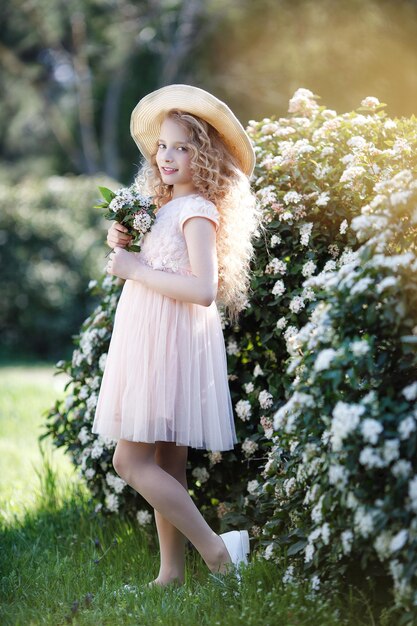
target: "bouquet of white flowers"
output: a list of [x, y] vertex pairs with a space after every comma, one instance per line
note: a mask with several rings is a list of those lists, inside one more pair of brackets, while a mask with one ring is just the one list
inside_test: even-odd
[[133, 184], [132, 186], [121, 188], [114, 192], [105, 187], [99, 187], [100, 192], [105, 201], [97, 205], [93, 208], [103, 208], [107, 210], [104, 216], [106, 219], [113, 220], [127, 227], [129, 235], [133, 237], [131, 244], [125, 250], [137, 252], [140, 251], [140, 244], [144, 236], [151, 228], [155, 219], [155, 215], [154, 211], [156, 207], [152, 202], [151, 198], [141, 195]]

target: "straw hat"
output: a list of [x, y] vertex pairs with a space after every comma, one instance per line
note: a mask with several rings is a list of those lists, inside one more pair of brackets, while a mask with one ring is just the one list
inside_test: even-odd
[[200, 88], [183, 84], [172, 84], [152, 92], [141, 99], [132, 112], [130, 128], [131, 134], [139, 149], [146, 159], [150, 161], [151, 154], [155, 151], [161, 124], [166, 113], [172, 109], [178, 109], [195, 115], [210, 123], [219, 132], [230, 151], [237, 159], [243, 172], [250, 177], [254, 168], [256, 158], [252, 144], [242, 125], [227, 105], [210, 93]]

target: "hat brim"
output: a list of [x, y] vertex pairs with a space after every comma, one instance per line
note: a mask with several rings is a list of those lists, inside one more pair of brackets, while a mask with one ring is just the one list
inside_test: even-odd
[[164, 87], [152, 92], [140, 100], [131, 114], [130, 131], [133, 138], [140, 151], [148, 161], [155, 152], [161, 124], [167, 112], [172, 109], [178, 109], [195, 115], [210, 123], [219, 132], [231, 153], [235, 156], [243, 172], [248, 176], [252, 175], [256, 160], [255, 153], [251, 142], [242, 125], [228, 106], [223, 102], [208, 92], [200, 88], [188, 85], [176, 84]]

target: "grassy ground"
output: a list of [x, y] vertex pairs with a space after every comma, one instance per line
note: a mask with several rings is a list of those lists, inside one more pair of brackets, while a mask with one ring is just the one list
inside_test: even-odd
[[[121, 518], [95, 515], [87, 493], [66, 457], [49, 444], [40, 449], [37, 440], [44, 419], [42, 414], [63, 391], [64, 382], [52, 377], [52, 367], [0, 367], [0, 522], [2, 535], [0, 545], [0, 624], [30, 626], [41, 624], [57, 625], [70, 623], [78, 625], [193, 626], [273, 626], [342, 625], [361, 626], [377, 624], [365, 599], [347, 594], [338, 598], [312, 597], [302, 588], [283, 587], [280, 581], [282, 574], [273, 563], [254, 560], [243, 576], [240, 589], [233, 578], [218, 580], [211, 576], [198, 554], [191, 548], [187, 555], [187, 576], [185, 585], [176, 589], [144, 589], [143, 585], [158, 574], [158, 551], [154, 524], [147, 530]], [[136, 586], [136, 591], [125, 590], [124, 585]]]

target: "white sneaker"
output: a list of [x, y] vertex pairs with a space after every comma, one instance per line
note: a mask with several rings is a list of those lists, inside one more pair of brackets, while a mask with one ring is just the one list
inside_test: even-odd
[[247, 565], [248, 563], [247, 555], [249, 555], [250, 549], [248, 530], [243, 530], [241, 531], [230, 531], [219, 535], [222, 539], [229, 553], [232, 562], [235, 567], [235, 573], [239, 582], [241, 577], [239, 570], [241, 564]]

